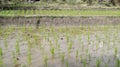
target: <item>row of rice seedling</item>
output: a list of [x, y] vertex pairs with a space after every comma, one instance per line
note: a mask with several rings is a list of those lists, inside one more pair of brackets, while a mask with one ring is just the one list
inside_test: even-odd
[[97, 16], [119, 16], [120, 15], [120, 11], [118, 10], [108, 10], [110, 11], [102, 10], [4, 10], [0, 12], [0, 16], [27, 16], [25, 15], [30, 16], [34, 15], [47, 16], [94, 16], [92, 15]]
[[[119, 48], [119, 42], [120, 41], [116, 40], [120, 38], [118, 34], [119, 34], [119, 26], [114, 27], [110, 26], [94, 26], [82, 26], [78, 27], [39, 27], [38, 31], [33, 28], [20, 29], [16, 29], [25, 34], [23, 35], [22, 33], [23, 39], [28, 44], [24, 44], [27, 46], [26, 51], [26, 55], [23, 57], [26, 57], [26, 63], [28, 67], [34, 65], [34, 58], [33, 60], [34, 55], [34, 51], [32, 50], [38, 50], [43, 53], [39, 55], [38, 59], [40, 57], [44, 60], [38, 60], [41, 61], [45, 67], [49, 67], [50, 60], [52, 62], [53, 62], [52, 60], [56, 61], [56, 63], [58, 58], [63, 65], [63, 67], [70, 67], [70, 63], [69, 59], [74, 58], [76, 64], [78, 63], [84, 67], [93, 66], [89, 64], [94, 61], [97, 63], [94, 63], [95, 67], [101, 67], [103, 63], [104, 66], [109, 66], [110, 63], [106, 64], [101, 58], [103, 56], [108, 54], [106, 53], [112, 52], [111, 55], [114, 56], [113, 62], [117, 63], [113, 66], [115, 66], [119, 67], [119, 51], [118, 46]], [[18, 63], [17, 57], [22, 55], [22, 50], [20, 47], [22, 46], [20, 42], [21, 42], [20, 35], [16, 36], [16, 41], [14, 44], [15, 50], [12, 51], [13, 61], [15, 66], [19, 64], [21, 63], [19, 61]], [[3, 59], [5, 50], [1, 47], [0, 48], [0, 65], [4, 65], [5, 61], [1, 60]], [[8, 39], [6, 38], [4, 41], [4, 46], [8, 51], [11, 49], [6, 47], [11, 46], [9, 43]], [[110, 56], [106, 57], [104, 57], [109, 59], [110, 60], [106, 62], [110, 62], [112, 61], [111, 58], [107, 58]], [[3, 44], [0, 41], [1, 45]], [[6, 30], [8, 29], [4, 29], [2, 30]], [[40, 49], [37, 47], [41, 47]], [[1, 32], [4, 33], [4, 31]], [[95, 57], [95, 58], [93, 57], [94, 55]], [[23, 32], [28, 32], [26, 33]], [[11, 31], [13, 31], [12, 29]]]

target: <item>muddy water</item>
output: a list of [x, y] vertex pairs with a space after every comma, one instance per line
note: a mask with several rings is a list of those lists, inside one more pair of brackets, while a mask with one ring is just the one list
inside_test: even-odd
[[[19, 32], [17, 32], [7, 37], [6, 42], [3, 37], [0, 37], [0, 48], [2, 48], [3, 52], [3, 58], [2, 56], [3, 62], [3, 66], [6, 67], [21, 67], [19, 66], [26, 67], [46, 67], [47, 64], [47, 66], [48, 67], [84, 67], [85, 64], [86, 66], [87, 67], [96, 67], [97, 64], [96, 64], [99, 59], [100, 61], [100, 67], [106, 67], [104, 66], [112, 67], [116, 67], [116, 60], [120, 58], [120, 44], [119, 46], [120, 40], [120, 32], [118, 29], [114, 28], [111, 30], [112, 29], [105, 31], [93, 31], [89, 34], [86, 33], [87, 31], [81, 34], [72, 34], [74, 35], [67, 33], [69, 34], [55, 32], [55, 35], [52, 34], [54, 33], [44, 32], [38, 32], [28, 33], [30, 32], [25, 33], [18, 29]], [[31, 61], [29, 65], [28, 64], [28, 48], [29, 42], [27, 41], [30, 41], [31, 48], [30, 46]], [[16, 49], [16, 42], [18, 39], [19, 36], [19, 44], [20, 54], [17, 54]], [[14, 63], [13, 54], [14, 51], [15, 53], [15, 59], [17, 59], [17, 64]], [[51, 49], [53, 48], [54, 50], [54, 57], [51, 53]], [[37, 45], [34, 37], [34, 35], [37, 36]], [[115, 58], [115, 56], [115, 48], [117, 48], [117, 53]], [[5, 47], [5, 42], [9, 43], [7, 47]], [[45, 57], [47, 57], [47, 63], [46, 65], [45, 62]], [[70, 44], [72, 44], [72, 45], [69, 51]], [[25, 36], [29, 38], [26, 40]], [[62, 60], [63, 58], [64, 56], [64, 60]], [[78, 50], [78, 55], [77, 53]]]

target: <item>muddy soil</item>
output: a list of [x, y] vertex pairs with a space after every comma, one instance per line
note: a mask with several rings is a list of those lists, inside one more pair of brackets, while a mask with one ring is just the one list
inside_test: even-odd
[[116, 25], [120, 24], [120, 17], [118, 16], [93, 16], [95, 17], [91, 16], [23, 16], [25, 17], [21, 16], [17, 16], [19, 17], [0, 17], [0, 25], [3, 26], [29, 26], [27, 25], [32, 26], [36, 26], [38, 20], [40, 21], [39, 25], [41, 26], [45, 25], [43, 26], [53, 26], [51, 25], [56, 26], [68, 26], [66, 25], [70, 26], [74, 26], [87, 25]]

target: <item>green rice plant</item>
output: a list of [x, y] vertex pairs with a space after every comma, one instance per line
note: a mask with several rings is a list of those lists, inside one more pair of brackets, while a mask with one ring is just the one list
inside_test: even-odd
[[83, 62], [83, 67], [87, 67], [86, 59], [84, 59]]
[[31, 45], [30, 41], [28, 41], [28, 45], [27, 52], [27, 61], [29, 67], [30, 65], [32, 60], [31, 51]]
[[86, 55], [88, 55], [89, 51], [87, 47], [86, 50]]
[[0, 50], [0, 56], [3, 56], [3, 51], [1, 47]]
[[96, 48], [97, 51], [99, 48], [99, 43], [97, 43]]
[[57, 43], [57, 48], [60, 52], [60, 44]]
[[97, 41], [99, 41], [99, 37], [97, 33], [95, 36]]
[[21, 67], [28, 67], [25, 65], [21, 65]]
[[1, 47], [0, 50], [0, 67], [3, 67], [3, 52]]
[[69, 42], [69, 38], [68, 33], [66, 33], [66, 37], [67, 45]]
[[53, 46], [52, 42], [53, 41], [49, 40], [50, 46]]
[[4, 44], [4, 45], [7, 50], [8, 44], [7, 39], [5, 37]]
[[69, 64], [67, 60], [65, 64], [67, 66], [65, 67], [69, 67]]
[[84, 50], [84, 46], [83, 42], [81, 42], [82, 50], [83, 51]]
[[114, 67], [120, 67], [120, 60], [118, 58], [116, 61], [116, 66]]
[[2, 10], [0, 13], [1, 16], [19, 16], [30, 15], [34, 15], [34, 13], [38, 15], [43, 15], [56, 16], [62, 16], [60, 15], [67, 16], [94, 16], [92, 15], [97, 16], [104, 16], [102, 15], [109, 16], [119, 16], [120, 12], [119, 10], [111, 10], [107, 11], [103, 10], [59, 10], [61, 11], [57, 10], [39, 10], [39, 12], [36, 11], [38, 10], [27, 10], [26, 12], [23, 10], [8, 10], [10, 11], [6, 10]]
[[18, 65], [18, 62], [16, 58], [15, 52], [13, 50], [12, 54], [14, 63], [14, 66]]
[[30, 53], [30, 48], [28, 46], [27, 55], [27, 62], [30, 67], [30, 65], [32, 60], [31, 51]]
[[91, 60], [91, 56], [90, 53], [88, 54], [89, 62]]
[[76, 60], [78, 60], [78, 54], [79, 56], [78, 50], [76, 50]]
[[47, 55], [45, 55], [44, 60], [45, 67], [48, 67], [48, 59]]
[[116, 46], [114, 49], [114, 55], [116, 58], [118, 51], [117, 47]]
[[52, 55], [53, 58], [55, 53], [55, 48], [52, 46], [50, 50], [50, 51]]
[[64, 62], [65, 58], [64, 52], [61, 56], [61, 61]]
[[105, 67], [108, 67], [107, 63], [106, 65], [105, 63]]
[[3, 67], [3, 60], [1, 56], [0, 57], [0, 67]]
[[70, 51], [73, 45], [72, 41], [70, 41], [68, 48], [68, 53], [70, 53]]
[[32, 64], [31, 63], [32, 58], [30, 53], [28, 53], [27, 58], [28, 65]]
[[88, 31], [88, 36], [87, 34], [88, 38], [88, 43], [90, 43], [90, 31]]
[[100, 59], [97, 59], [96, 63], [96, 67], [100, 67], [101, 62]]
[[19, 39], [17, 42], [16, 40], [15, 50], [16, 48], [16, 52], [19, 56], [20, 52], [19, 43]]

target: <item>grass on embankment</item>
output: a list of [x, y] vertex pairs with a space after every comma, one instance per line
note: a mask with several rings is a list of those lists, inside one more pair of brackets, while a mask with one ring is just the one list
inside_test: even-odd
[[0, 12], [0, 16], [120, 16], [120, 11], [118, 10], [25, 10], [27, 11], [23, 10], [4, 10]]

